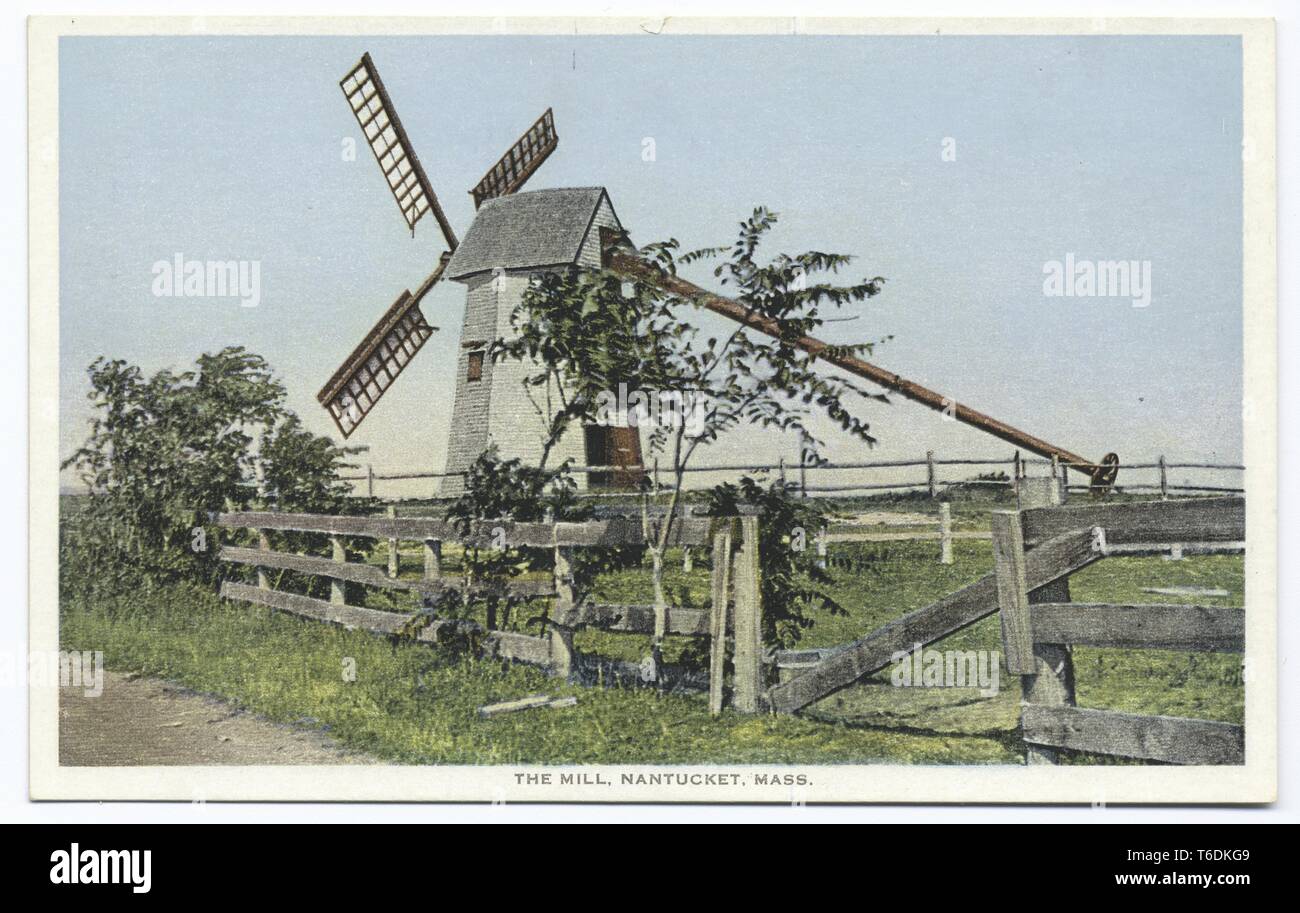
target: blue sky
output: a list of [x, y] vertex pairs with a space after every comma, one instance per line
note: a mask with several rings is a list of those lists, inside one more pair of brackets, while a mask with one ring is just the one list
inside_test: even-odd
[[[854, 254], [856, 274], [889, 279], [857, 320], [829, 325], [823, 336], [840, 343], [894, 336], [873, 357], [883, 366], [1085, 456], [1173, 457], [1234, 462], [1241, 458], [1241, 56], [1239, 39], [1228, 37], [643, 37], [266, 38], [63, 38], [60, 47], [61, 430], [65, 456], [86, 434], [85, 366], [100, 353], [153, 369], [189, 364], [198, 353], [240, 343], [268, 358], [289, 388], [289, 403], [317, 432], [334, 432], [314, 393], [403, 288], [415, 288], [436, 263], [443, 241], [429, 218], [411, 238], [367, 149], [344, 161], [343, 140], [360, 136], [336, 82], [369, 49], [445, 210], [462, 237], [474, 215], [467, 189], [547, 106], [553, 107], [561, 143], [528, 188], [603, 185], [636, 243], [674, 236], [691, 246], [728, 242], [738, 220], [760, 203], [782, 213], [769, 252], [819, 249]], [[425, 299], [424, 313], [441, 328], [355, 435], [378, 469], [443, 468], [463, 297], [461, 286], [444, 283]], [[861, 407], [881, 443], [873, 452], [827, 428], [828, 455], [836, 459], [1009, 455], [1012, 447], [903, 401]], [[179, 252], [188, 258], [260, 260], [262, 303], [243, 309], [234, 299], [155, 298], [151, 265]], [[1044, 297], [1043, 264], [1070, 254], [1081, 260], [1151, 260], [1153, 300], [1141, 310], [1123, 300]], [[749, 430], [721, 442], [700, 460], [792, 456], [794, 441]], [[654, 139], [655, 161], [642, 159], [643, 139]], [[956, 161], [942, 157], [946, 137], [956, 141]]]

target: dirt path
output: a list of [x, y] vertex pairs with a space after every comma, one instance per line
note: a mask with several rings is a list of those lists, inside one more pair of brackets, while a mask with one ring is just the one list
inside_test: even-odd
[[240, 765], [296, 764], [301, 765], [378, 763], [374, 758], [343, 748], [325, 732], [274, 723], [237, 709], [222, 700], [201, 695], [168, 682], [105, 671], [102, 695], [88, 698], [80, 688], [60, 688], [60, 765], [73, 766]]

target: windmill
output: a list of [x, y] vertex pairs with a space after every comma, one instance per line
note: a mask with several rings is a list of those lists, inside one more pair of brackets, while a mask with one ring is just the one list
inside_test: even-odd
[[[522, 187], [558, 145], [552, 110], [545, 111], [470, 190], [478, 214], [463, 243], [458, 240], [418, 159], [368, 52], [339, 83], [412, 234], [421, 218], [432, 213], [448, 246], [434, 270], [415, 292], [403, 291], [317, 394], [345, 439], [351, 435], [435, 330], [420, 311], [420, 301], [443, 278], [466, 286], [467, 301], [459, 351], [444, 495], [460, 492], [460, 476], [487, 447], [496, 445], [503, 458], [517, 457], [534, 464], [540, 456], [549, 413], [538, 399], [550, 392], [526, 386], [527, 364], [489, 362], [486, 346], [494, 339], [509, 332], [510, 316], [537, 271], [575, 266], [599, 267], [602, 232], [622, 232], [620, 223], [603, 188], [572, 188], [520, 193]], [[640, 436], [636, 429], [591, 426], [563, 436], [551, 452], [580, 464], [613, 467], [608, 474], [595, 474], [594, 482], [628, 484], [636, 480], [641, 462]]]
[[[431, 212], [448, 246], [434, 269], [414, 293], [405, 289], [317, 394], [345, 439], [351, 435], [435, 330], [420, 311], [420, 301], [444, 277], [466, 285], [467, 300], [460, 344], [444, 494], [457, 494], [462, 489], [461, 474], [488, 446], [496, 446], [503, 456], [534, 464], [540, 455], [550, 412], [535, 397], [547, 395], [522, 383], [529, 367], [516, 362], [491, 363], [486, 354], [491, 340], [510, 333], [510, 317], [537, 271], [604, 267], [693, 300], [712, 311], [768, 335], [781, 336], [781, 328], [737, 302], [717, 295], [642, 260], [631, 245], [604, 188], [588, 187], [519, 192], [558, 145], [552, 110], [548, 108], [470, 190], [477, 214], [462, 244], [451, 228], [368, 52], [339, 83], [413, 236], [417, 222]], [[1089, 477], [1094, 494], [1109, 491], [1118, 473], [1119, 458], [1111, 452], [1095, 463], [807, 335], [793, 343], [841, 369]], [[570, 458], [583, 465], [612, 467], [597, 483], [629, 484], [640, 477], [642, 456], [638, 429], [601, 427], [566, 433], [551, 451], [559, 460]]]

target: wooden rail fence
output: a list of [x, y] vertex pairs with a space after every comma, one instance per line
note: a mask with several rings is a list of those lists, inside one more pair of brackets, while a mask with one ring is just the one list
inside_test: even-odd
[[1026, 545], [1050, 536], [1087, 534], [1094, 559], [1157, 553], [1183, 540], [1212, 545], [1216, 551], [1244, 551], [1244, 500], [1218, 500], [1211, 502], [1184, 502], [1176, 512], [1159, 503], [1126, 505], [1127, 511], [1104, 507], [1054, 508], [994, 512], [992, 520], [996, 586], [1006, 670], [1020, 678], [1023, 698], [1021, 725], [1029, 763], [1057, 763], [1060, 748], [1179, 764], [1241, 764], [1244, 759], [1244, 729], [1239, 725], [1195, 719], [1139, 715], [1075, 707], [1072, 645], [1188, 651], [1244, 653], [1245, 615], [1242, 608], [1191, 605], [1115, 604], [1081, 604], [1070, 601], [1068, 578], [1079, 566], [1062, 562], [1047, 585], [1026, 570], [1034, 551]]
[[[1107, 556], [1117, 554], [1166, 554], [1174, 544], [1193, 543], [1188, 552], [1241, 551], [1244, 534], [1245, 500], [1229, 497], [1023, 509], [1020, 513], [1024, 554], [1018, 572], [1025, 592], [1035, 594], [1035, 601], [1057, 602], [1049, 586]], [[774, 712], [793, 713], [892, 664], [897, 651], [911, 651], [916, 644], [926, 646], [999, 611], [1001, 597], [997, 570], [951, 594], [894, 620], [850, 643], [818, 650], [777, 651], [775, 660], [783, 679], [767, 691], [767, 702]], [[1097, 529], [1101, 529], [1104, 548], [1098, 548]], [[1043, 486], [1045, 492], [1057, 491], [1057, 486]], [[1046, 655], [1051, 652], [1045, 644], [1038, 649]]]
[[[573, 550], [645, 543], [643, 525], [639, 519], [594, 520], [579, 523], [483, 521], [464, 530], [447, 520], [413, 517], [342, 516], [271, 512], [236, 512], [217, 515], [219, 528], [252, 530], [259, 547], [222, 546], [220, 560], [257, 569], [257, 585], [231, 580], [223, 581], [221, 595], [313, 619], [392, 636], [407, 630], [418, 615], [347, 604], [344, 583], [411, 591], [427, 596], [449, 587], [471, 592], [488, 590], [494, 584], [469, 582], [443, 573], [442, 546], [447, 542], [479, 548], [521, 547], [553, 550], [553, 573], [550, 580], [523, 579], [505, 581], [506, 592], [523, 600], [551, 600], [543, 636], [487, 629], [475, 622], [437, 618], [419, 630], [417, 640], [437, 643], [449, 630], [478, 632], [488, 656], [545, 667], [550, 674], [573, 679], [581, 661], [572, 641], [576, 629], [586, 626], [618, 632], [653, 634], [656, 625], [653, 605], [598, 604], [587, 600], [575, 590], [572, 568]], [[739, 711], [756, 712], [762, 704], [762, 605], [757, 546], [759, 539], [757, 517], [746, 516], [730, 519], [679, 518], [674, 525], [673, 546], [712, 546], [713, 568], [710, 608], [667, 607], [667, 634], [710, 638], [708, 685], [710, 712], [719, 713], [723, 705], [729, 624], [734, 642], [732, 704]], [[328, 579], [332, 586], [329, 600], [273, 589], [267, 570], [286, 570]], [[273, 531], [328, 535], [332, 557], [272, 551], [268, 534]], [[344, 537], [388, 540], [390, 560], [388, 569], [348, 560]], [[425, 568], [421, 579], [399, 579], [396, 558], [400, 541], [422, 542]]]
[[[729, 463], [688, 465], [683, 471], [689, 475], [702, 474], [764, 473], [775, 477], [786, 488], [806, 496], [842, 496], [884, 492], [925, 491], [932, 500], [951, 489], [982, 487], [1011, 490], [1030, 466], [1049, 467], [1053, 477], [1065, 478], [1067, 467], [1055, 460], [1022, 456], [1018, 450], [1005, 457], [962, 458], [938, 458], [934, 451], [927, 451], [923, 458], [815, 463], [801, 457], [781, 458], [775, 463]], [[1241, 464], [1171, 461], [1161, 454], [1159, 458], [1123, 464], [1121, 491], [1158, 493], [1163, 500], [1172, 496], [1244, 492], [1238, 487], [1170, 482], [1170, 471], [1211, 471], [1236, 474], [1245, 471]], [[339, 477], [345, 481], [365, 484], [357, 489], [372, 497], [376, 495], [376, 482], [428, 480], [435, 481], [464, 476], [464, 472], [422, 470], [377, 472], [371, 464], [364, 465], [364, 474], [352, 474]], [[831, 484], [809, 484], [808, 473], [863, 471], [922, 469], [925, 475], [903, 480], [873, 482], [857, 479]], [[1004, 479], [941, 479], [943, 467], [989, 468], [996, 471], [1005, 468]], [[627, 469], [644, 471], [656, 492], [660, 490], [661, 473], [657, 458], [648, 464]], [[582, 477], [610, 473], [610, 466], [570, 466], [570, 471]], [[626, 493], [612, 493], [588, 490], [581, 493], [585, 497], [626, 497]], [[1069, 490], [1088, 491], [1089, 485], [1068, 485]], [[1143, 473], [1147, 480], [1134, 482], [1132, 473]]]

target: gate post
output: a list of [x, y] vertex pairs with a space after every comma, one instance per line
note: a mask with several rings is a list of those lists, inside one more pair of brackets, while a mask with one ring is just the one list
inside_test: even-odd
[[424, 569], [424, 580], [436, 580], [441, 578], [441, 540], [425, 539], [423, 545]]
[[[1003, 617], [1004, 641], [1010, 672], [1021, 675], [1022, 700], [1027, 703], [1055, 706], [1075, 706], [1075, 679], [1071, 646], [1063, 644], [1032, 643], [1032, 634], [1026, 623], [1018, 633], [1016, 613], [1021, 611], [1013, 605], [1010, 619], [1005, 613], [1004, 588], [1011, 603], [1016, 601], [1015, 589], [1024, 590], [1024, 550], [1019, 513], [1001, 511], [994, 514], [994, 551], [998, 581], [1000, 613]], [[1059, 506], [1060, 490], [1056, 480], [1025, 479], [1019, 489], [1020, 509]], [[1026, 616], [1028, 605], [1039, 603], [1062, 603], [1071, 601], [1068, 576], [1024, 594], [1022, 616]], [[1026, 764], [1057, 764], [1058, 753], [1055, 749], [1026, 744]], [[1023, 647], [1024, 672], [1016, 672], [1009, 664], [1015, 660], [1012, 654]], [[1032, 650], [1032, 672], [1029, 671], [1029, 651]], [[1014, 644], [1006, 641], [1008, 634], [1017, 639]], [[1050, 485], [1032, 484], [1046, 480]]]
[[[387, 573], [390, 578], [397, 578], [399, 574], [399, 564], [400, 558], [398, 550], [398, 540], [395, 538], [388, 538], [388, 564]], [[387, 506], [386, 515], [389, 518], [396, 518], [396, 509], [395, 505], [391, 504]]]
[[[552, 613], [553, 621], [567, 616], [575, 604], [576, 600], [573, 584], [572, 567], [572, 547], [555, 544], [554, 549], [554, 582], [555, 598]], [[549, 627], [551, 674], [568, 679], [573, 671], [574, 657], [573, 634], [567, 627], [559, 627], [552, 622]], [[558, 523], [555, 531], [558, 539]]]
[[[330, 578], [330, 603], [337, 605], [343, 605], [346, 601], [344, 580], [336, 578]], [[332, 548], [332, 557], [334, 561], [342, 563], [346, 562], [346, 552], [341, 536], [331, 536], [330, 540]]]
[[712, 553], [712, 597], [710, 622], [709, 708], [711, 715], [717, 715], [722, 711], [725, 670], [727, 621], [731, 573], [731, 533], [729, 528], [714, 535]]
[[944, 565], [953, 565], [951, 508], [949, 502], [941, 502], [940, 507], [940, 532], [941, 548], [940, 563]]
[[[258, 588], [265, 590], [272, 589], [266, 568], [258, 565], [257, 572]], [[259, 550], [270, 551], [271, 549], [269, 538], [266, 529], [256, 529]]]
[[735, 673], [733, 703], [739, 712], [756, 713], [762, 709], [762, 680], [763, 668], [761, 570], [759, 547], [759, 524], [756, 516], [742, 516], [740, 520], [742, 543], [735, 553], [734, 583], [734, 635], [735, 643], [734, 666]]

